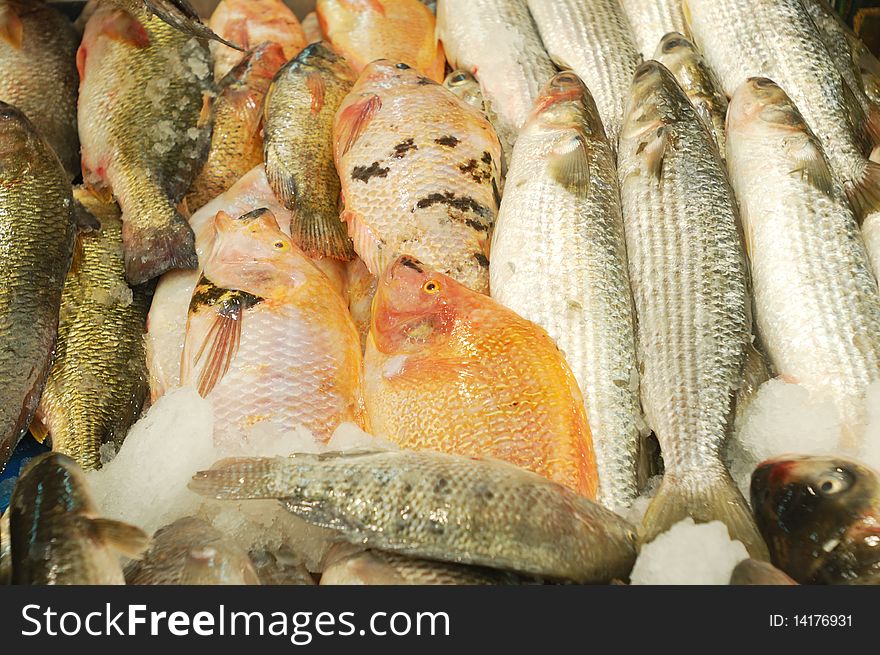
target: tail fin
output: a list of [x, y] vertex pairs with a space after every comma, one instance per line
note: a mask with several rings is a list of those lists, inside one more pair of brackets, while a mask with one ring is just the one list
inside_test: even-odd
[[752, 558], [769, 562], [769, 552], [759, 533], [746, 501], [735, 485], [727, 470], [719, 465], [717, 474], [707, 475], [703, 472], [691, 475], [677, 476], [665, 474], [656, 495], [649, 506], [640, 529], [639, 539], [642, 544], [649, 542], [684, 518], [691, 517], [697, 524], [718, 520], [727, 526], [731, 538], [741, 541], [746, 547]]
[[846, 187], [846, 194], [860, 223], [869, 215], [880, 211], [880, 164], [873, 161], [867, 161], [865, 169], [859, 181]]
[[349, 262], [355, 255], [352, 241], [348, 234], [347, 226], [341, 221], [338, 213], [324, 214], [318, 211], [312, 212], [300, 210], [296, 212], [291, 221], [290, 229], [292, 237], [308, 257], [326, 257]]
[[125, 267], [127, 281], [133, 286], [144, 283], [172, 269], [195, 269], [199, 265], [195, 249], [195, 236], [188, 222], [170, 203], [164, 216], [155, 221], [153, 216], [141, 215], [123, 215], [123, 227], [122, 234], [125, 251]]

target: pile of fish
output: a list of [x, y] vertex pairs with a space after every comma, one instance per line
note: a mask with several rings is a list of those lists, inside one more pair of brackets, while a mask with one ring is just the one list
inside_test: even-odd
[[[751, 556], [733, 571], [732, 584], [880, 584], [880, 475], [857, 459], [868, 447], [866, 393], [880, 373], [880, 64], [823, 0], [321, 0], [302, 21], [280, 0], [222, 0], [204, 24], [185, 0], [90, 0], [75, 23], [41, 0], [0, 0], [0, 405], [0, 468], [28, 433], [52, 448], [23, 466], [0, 526], [0, 579], [16, 584], [500, 584], [627, 582], [640, 549], [681, 521], [720, 522]], [[103, 517], [86, 474], [109, 461], [145, 410], [178, 387], [191, 387], [214, 408], [216, 465], [192, 472], [188, 493], [208, 506], [277, 499], [291, 520], [328, 530], [332, 544], [317, 567], [291, 545], [246, 548], [202, 512], [179, 517], [150, 536], [132, 524]], [[842, 420], [838, 448], [824, 456], [788, 455], [758, 465], [747, 502], [728, 470], [724, 447], [761, 383], [775, 376], [833, 404]], [[375, 448], [321, 453], [338, 428], [349, 423], [375, 436]], [[307, 434], [315, 452], [254, 452], [294, 432]], [[651, 477], [663, 475], [643, 517], [630, 510]]]

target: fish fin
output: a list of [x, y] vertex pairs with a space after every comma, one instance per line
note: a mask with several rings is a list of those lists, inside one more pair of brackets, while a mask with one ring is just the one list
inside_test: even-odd
[[390, 262], [391, 256], [386, 254], [386, 250], [381, 241], [373, 232], [371, 228], [361, 215], [351, 210], [344, 210], [341, 215], [341, 221], [347, 225], [348, 233], [353, 243], [353, 249], [361, 257], [371, 274], [378, 277]]
[[87, 55], [87, 48], [82, 44], [77, 48], [76, 59], [76, 65], [80, 81], [84, 80], [85, 76], [86, 65]]
[[318, 211], [313, 212], [301, 210], [295, 210], [291, 219], [290, 228], [291, 236], [308, 257], [326, 257], [343, 261], [349, 261], [355, 257], [355, 253], [352, 240], [348, 234], [346, 226], [341, 220], [337, 213], [326, 214]]
[[326, 86], [322, 76], [319, 72], [315, 71], [309, 73], [306, 77], [306, 84], [311, 96], [311, 113], [316, 116], [323, 108], [325, 101], [325, 94]]
[[77, 200], [74, 200], [74, 219], [78, 232], [87, 234], [88, 233], [100, 231], [102, 226], [99, 219], [92, 214], [88, 209]]
[[150, 544], [150, 538], [144, 531], [137, 527], [124, 522], [103, 518], [87, 518], [89, 532], [95, 540], [132, 559], [139, 559]]
[[664, 476], [656, 495], [649, 505], [639, 532], [640, 544], [648, 543], [683, 519], [690, 517], [699, 524], [719, 520], [726, 525], [731, 538], [742, 542], [754, 559], [769, 561], [768, 550], [759, 533], [748, 505], [725, 468], [720, 463], [715, 469], [700, 471], [698, 475], [674, 476], [667, 472]]
[[640, 146], [641, 151], [643, 152], [649, 175], [658, 181], [662, 180], [664, 158], [665, 158], [669, 137], [666, 129], [661, 126], [649, 136], [647, 141], [642, 142]]
[[201, 129], [211, 121], [213, 117], [213, 109], [212, 94], [208, 91], [203, 91], [202, 104], [199, 117], [197, 121], [196, 128]]
[[259, 458], [238, 457], [224, 459], [214, 463], [210, 469], [197, 472], [188, 483], [188, 489], [203, 496], [219, 499], [244, 499], [277, 498], [285, 495], [285, 490], [279, 488], [279, 484], [283, 484], [279, 478], [287, 476], [279, 476], [279, 468], [283, 468], [288, 462], [283, 458]]
[[148, 12], [155, 15], [173, 27], [184, 33], [199, 38], [217, 41], [240, 52], [245, 52], [246, 48], [222, 38], [201, 22], [198, 14], [186, 0], [142, 0], [145, 8]]
[[43, 420], [41, 413], [38, 408], [31, 421], [29, 430], [32, 436], [38, 443], [43, 444], [49, 435], [49, 428]]
[[127, 280], [133, 287], [154, 278], [171, 269], [194, 269], [198, 266], [194, 233], [185, 218], [174, 208], [170, 206], [168, 216], [162, 222], [137, 222], [123, 218], [122, 235], [123, 239], [126, 276]]
[[578, 133], [571, 133], [560, 138], [553, 147], [549, 157], [548, 166], [551, 177], [563, 187], [578, 196], [584, 198], [588, 196], [590, 191], [590, 171], [589, 156], [585, 139], [583, 135]]
[[871, 103], [864, 121], [864, 130], [873, 147], [880, 145], [880, 108], [877, 104]]
[[872, 161], [867, 161], [860, 180], [855, 185], [846, 185], [846, 194], [860, 223], [866, 216], [880, 211], [880, 164]]
[[366, 129], [383, 104], [378, 95], [373, 94], [345, 108], [340, 114], [338, 119], [335, 143], [337, 158], [346, 155]]
[[823, 154], [817, 143], [811, 138], [799, 138], [786, 144], [787, 153], [794, 159], [794, 166], [789, 173], [806, 181], [825, 195], [830, 195], [833, 191], [833, 182], [831, 172]]
[[20, 18], [13, 5], [7, 4], [0, 12], [0, 40], [4, 41], [13, 48], [17, 50], [21, 49], [23, 41], [23, 23]]
[[129, 44], [138, 48], [147, 48], [150, 44], [150, 40], [149, 35], [144, 26], [137, 18], [127, 13], [118, 15], [120, 16], [114, 21], [107, 21], [103, 27], [103, 34], [113, 40]]

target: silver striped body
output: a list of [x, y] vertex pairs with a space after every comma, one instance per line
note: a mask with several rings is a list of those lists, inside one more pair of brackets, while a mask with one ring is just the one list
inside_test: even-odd
[[668, 33], [675, 32], [686, 34], [686, 24], [682, 8], [681, 0], [618, 0], [624, 11], [630, 23], [637, 49], [645, 60], [650, 59], [663, 36]]

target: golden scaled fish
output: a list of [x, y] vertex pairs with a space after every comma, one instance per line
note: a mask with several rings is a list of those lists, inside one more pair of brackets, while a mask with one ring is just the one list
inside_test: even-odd
[[11, 540], [12, 583], [22, 585], [50, 585], [125, 584], [119, 555], [137, 558], [149, 544], [149, 537], [140, 529], [124, 523], [100, 517], [88, 490], [83, 472], [69, 457], [59, 453], [45, 453], [32, 460], [25, 468], [13, 492], [9, 507]]
[[[298, 19], [291, 9], [281, 0], [221, 0], [210, 17], [209, 26], [216, 34], [248, 51], [252, 50], [264, 42], [270, 42], [280, 45], [283, 50], [285, 62], [295, 57], [309, 42]], [[221, 81], [244, 57], [243, 53], [220, 43], [211, 43], [211, 49], [214, 60], [214, 78]]]
[[175, 268], [195, 268], [197, 264], [193, 232], [177, 207], [206, 158], [211, 136], [210, 100], [214, 92], [208, 48], [203, 41], [186, 35], [154, 16], [143, 22], [124, 11], [114, 8], [112, 4], [100, 4], [88, 20], [77, 58], [81, 78], [79, 120], [84, 181], [91, 189], [111, 189], [122, 210], [126, 273], [129, 282], [137, 285]]
[[482, 113], [405, 64], [381, 60], [368, 65], [337, 112], [334, 129], [335, 159], [341, 182], [344, 205], [343, 218], [354, 241], [354, 249], [377, 277], [398, 256], [406, 253], [479, 292], [488, 292], [489, 241], [499, 202], [501, 148], [493, 128]]
[[445, 56], [435, 34], [435, 19], [433, 13], [417, 0], [317, 0], [316, 9], [322, 32], [335, 50], [347, 59], [358, 74], [371, 62], [378, 59], [387, 59], [405, 63], [436, 82], [442, 82], [445, 74]]
[[488, 297], [473, 291], [405, 255], [394, 262], [380, 279], [373, 307], [373, 317], [365, 355], [365, 401], [369, 433], [390, 439], [405, 448], [437, 450], [456, 454], [500, 458], [542, 475], [593, 499], [597, 489], [596, 462], [583, 399], [574, 377], [562, 354], [544, 330]]
[[308, 46], [279, 72], [266, 97], [264, 134], [266, 171], [270, 185], [278, 198], [292, 213], [290, 232], [292, 238], [308, 256], [327, 257], [346, 261], [352, 259], [355, 253], [346, 228], [339, 216], [340, 183], [334, 161], [332, 140], [334, 119], [337, 110], [351, 89], [355, 76], [347, 62], [321, 41]]
[[211, 145], [207, 159], [189, 190], [186, 200], [189, 211], [195, 211], [228, 189], [245, 174], [263, 161], [263, 141], [261, 131], [264, 98], [276, 73], [287, 61], [280, 45], [266, 41], [246, 55], [223, 79], [218, 85], [218, 96], [214, 103], [214, 119]]
[[326, 278], [280, 229], [273, 214], [264, 208], [236, 218], [220, 211], [214, 220], [213, 246], [202, 263], [200, 278], [191, 298], [181, 368], [181, 384], [195, 384], [200, 394], [213, 402], [216, 422], [215, 441], [219, 446], [236, 445], [259, 433], [290, 432], [301, 426], [311, 431], [316, 440], [326, 442], [341, 422], [361, 422], [361, 353], [358, 337], [345, 303]]

